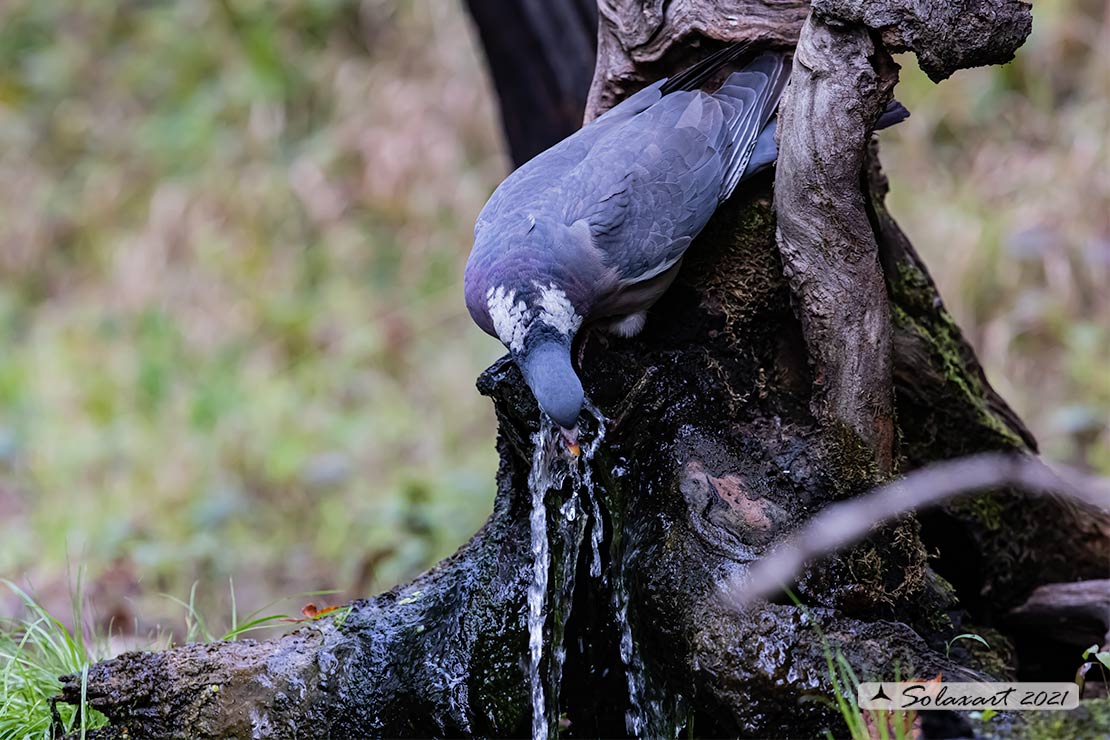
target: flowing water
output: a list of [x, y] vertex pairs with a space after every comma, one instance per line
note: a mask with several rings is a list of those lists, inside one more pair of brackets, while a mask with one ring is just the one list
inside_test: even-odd
[[552, 602], [550, 610], [552, 618], [552, 675], [549, 683], [551, 692], [550, 701], [553, 710], [559, 706], [559, 694], [566, 655], [565, 640], [566, 625], [570, 616], [578, 558], [587, 523], [587, 519], [581, 506], [577, 488], [560, 508], [561, 521], [557, 522], [560, 534], [557, 560], [553, 557], [553, 574]]
[[630, 707], [625, 716], [626, 732], [635, 737], [642, 737], [646, 725], [645, 702], [645, 682], [643, 666], [637, 647], [632, 635], [631, 625], [628, 618], [628, 599], [623, 576], [620, 570], [616, 570], [613, 582], [614, 586], [613, 593], [614, 609], [620, 631], [619, 651], [625, 670], [627, 681]]
[[[625, 673], [629, 705], [625, 715], [626, 732], [633, 737], [650, 737], [655, 738], [678, 737], [688, 722], [688, 708], [683, 695], [670, 691], [657, 682], [651, 680], [633, 633], [633, 628], [629, 613], [630, 602], [626, 574], [634, 549], [630, 550], [630, 544], [615, 533], [612, 543], [608, 570], [613, 610], [617, 626], [619, 653]], [[613, 469], [614, 478], [623, 477], [628, 472], [618, 466]]]
[[604, 533], [604, 528], [598, 495], [594, 487], [592, 461], [594, 456], [605, 436], [606, 419], [599, 409], [587, 400], [586, 408], [598, 421], [596, 437], [583, 452], [583, 464], [576, 471], [581, 470], [581, 478], [576, 480], [576, 489], [584, 490], [591, 509], [591, 526], [590, 537], [592, 552], [590, 571], [591, 578], [600, 578], [602, 573], [600, 549]]
[[531, 550], [533, 561], [533, 578], [528, 590], [529, 668], [533, 715], [532, 732], [533, 740], [546, 740], [548, 733], [548, 716], [545, 708], [544, 687], [540, 669], [543, 651], [543, 630], [546, 617], [546, 600], [549, 570], [549, 551], [545, 497], [549, 490], [561, 488], [566, 473], [560, 473], [553, 441], [552, 423], [543, 417], [540, 430], [533, 437], [534, 449], [529, 481], [532, 504], [530, 518]]
[[[584, 447], [578, 461], [563, 454], [561, 437], [551, 422], [544, 416], [541, 427], [533, 436], [533, 459], [528, 481], [532, 507], [530, 517], [531, 549], [533, 560], [533, 576], [528, 591], [529, 666], [533, 715], [532, 740], [545, 740], [557, 717], [559, 688], [566, 654], [564, 643], [565, 626], [569, 619], [580, 547], [589, 523], [592, 549], [591, 576], [598, 577], [601, 573], [600, 548], [603, 532], [600, 506], [595, 488], [591, 463], [604, 437], [604, 417], [591, 403], [586, 408], [597, 418], [597, 435]], [[549, 611], [547, 601], [552, 564], [545, 499], [548, 491], [561, 491], [568, 475], [573, 483], [570, 497], [559, 507], [560, 516], [555, 523], [559, 555], [554, 574], [556, 588], [552, 590], [552, 669], [549, 701], [545, 700], [545, 681], [541, 670], [544, 645], [544, 627]], [[583, 500], [590, 506], [588, 519]]]
[[[662, 698], [648, 688], [644, 665], [629, 622], [629, 601], [623, 570], [624, 554], [615, 540], [607, 574], [602, 571], [601, 548], [604, 532], [599, 492], [596, 488], [592, 462], [604, 438], [606, 420], [599, 410], [587, 401], [586, 408], [597, 419], [597, 432], [576, 460], [564, 453], [562, 437], [551, 421], [544, 417], [539, 430], [532, 437], [534, 452], [528, 481], [531, 498], [530, 528], [533, 577], [528, 590], [529, 668], [533, 711], [532, 740], [545, 740], [557, 723], [559, 704], [559, 691], [566, 654], [564, 642], [565, 628], [570, 615], [579, 554], [588, 527], [591, 546], [589, 576], [610, 581], [612, 597], [619, 635], [619, 651], [627, 681], [629, 708], [625, 715], [626, 732], [635, 737], [676, 736], [686, 722], [683, 697]], [[561, 492], [569, 476], [572, 489], [552, 520], [553, 534], [548, 532], [546, 497], [550, 491]], [[550, 676], [543, 676], [544, 628], [548, 615], [552, 617]], [[626, 472], [618, 469], [613, 471], [619, 477]]]

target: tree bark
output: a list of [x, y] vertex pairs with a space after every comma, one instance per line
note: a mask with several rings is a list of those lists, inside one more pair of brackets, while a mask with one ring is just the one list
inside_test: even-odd
[[[841, 729], [834, 710], [810, 698], [832, 694], [826, 654], [840, 652], [861, 677], [944, 676], [947, 680], [1014, 673], [1001, 619], [1040, 584], [1106, 576], [1108, 521], [1064, 502], [998, 491], [879, 529], [862, 544], [807, 567], [784, 596], [736, 610], [721, 592], [776, 542], [826, 505], [870, 489], [890, 474], [978, 451], [1031, 451], [1035, 442], [989, 384], [916, 253], [884, 207], [886, 184], [869, 131], [897, 72], [883, 48], [904, 43], [924, 60], [938, 54], [934, 39], [958, 45], [965, 34], [942, 34], [945, 2], [816, 3], [809, 18], [803, 0], [644, 0], [602, 0], [599, 56], [588, 117], [659, 75], [675, 71], [714, 42], [757, 39], [781, 46], [800, 45], [780, 128], [783, 160], [774, 189], [770, 174], [742, 186], [692, 246], [679, 276], [636, 339], [588, 343], [584, 350], [583, 386], [609, 421], [590, 464], [591, 488], [581, 473], [545, 497], [552, 558], [543, 667], [549, 727], [573, 736], [672, 735], [680, 726], [695, 735], [808, 736]], [[494, 401], [499, 425], [497, 495], [491, 519], [460, 551], [418, 579], [273, 641], [190, 645], [155, 654], [128, 654], [90, 668], [87, 701], [112, 720], [102, 737], [329, 737], [528, 734], [531, 719], [527, 592], [533, 575], [528, 482], [539, 413], [515, 366], [505, 357], [479, 377], [478, 389]], [[1020, 2], [971, 2], [989, 32], [943, 58], [994, 62], [1011, 55], [1028, 31], [1028, 7]], [[986, 655], [959, 644], [948, 657], [944, 642], [962, 630], [989, 634], [995, 650]], [[69, 677], [62, 698], [80, 702], [80, 677]], [[600, 532], [600, 574], [591, 574], [593, 532]], [[551, 659], [565, 648], [565, 665]]]
[[842, 424], [869, 447], [880, 474], [891, 473], [893, 448], [893, 401], [890, 312], [875, 237], [866, 213], [866, 194], [858, 187], [865, 160], [870, 129], [887, 104], [897, 77], [896, 66], [881, 47], [877, 49], [864, 26], [834, 26], [818, 17], [809, 17], [800, 34], [789, 91], [780, 105], [779, 120], [783, 128], [775, 191], [779, 249], [795, 296], [813, 371], [813, 412], [825, 425]]

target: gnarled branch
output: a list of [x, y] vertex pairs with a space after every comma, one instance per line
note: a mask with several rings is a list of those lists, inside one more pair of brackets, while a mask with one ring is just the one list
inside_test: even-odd
[[871, 449], [880, 474], [891, 472], [893, 439], [891, 353], [891, 317], [877, 247], [860, 184], [870, 130], [888, 100], [895, 80], [894, 65], [859, 26], [838, 27], [811, 16], [801, 32], [790, 82], [779, 112], [781, 138], [775, 192], [779, 247], [785, 272], [794, 292], [814, 374], [813, 408], [816, 414], [830, 424], [843, 424]]
[[652, 82], [687, 66], [706, 54], [699, 47], [703, 40], [726, 43], [752, 41], [782, 48], [792, 48], [809, 10], [809, 0], [628, 0], [599, 0], [600, 22], [597, 65], [587, 104], [586, 121], [592, 120], [626, 96]]
[[[879, 487], [865, 495], [826, 508], [786, 541], [777, 546], [743, 575], [732, 580], [725, 588], [726, 597], [736, 608], [743, 608], [753, 601], [771, 596], [791, 583], [806, 562], [831, 554], [858, 541], [874, 528], [907, 513], [937, 505], [951, 498], [980, 491], [1009, 487], [1036, 494], [1055, 494], [1071, 498], [1091, 508], [1091, 516], [1105, 516], [1110, 507], [1110, 481], [1059, 465], [1047, 465], [1036, 456], [985, 454], [937, 463], [908, 473], [905, 477]], [[1034, 598], [1015, 613], [1027, 615], [1035, 613], [1037, 602]]]
[[890, 52], [914, 50], [922, 69], [937, 83], [960, 69], [992, 64], [1003, 64], [1011, 60], [1032, 29], [1031, 5], [1023, 0], [935, 0], [928, 2], [916, 0], [813, 0], [813, 15], [823, 18], [853, 22], [877, 31]]

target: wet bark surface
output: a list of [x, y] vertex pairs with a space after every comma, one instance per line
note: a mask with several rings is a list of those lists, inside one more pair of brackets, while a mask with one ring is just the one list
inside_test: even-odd
[[[867, 107], [854, 108], [847, 166], [817, 141], [785, 141], [795, 168], [775, 193], [771, 173], [741, 187], [692, 246], [676, 283], [651, 312], [645, 331], [633, 340], [585, 338], [582, 379], [587, 393], [606, 418], [604, 439], [590, 459], [593, 495], [572, 478], [545, 497], [552, 562], [542, 668], [551, 729], [568, 736], [671, 735], [681, 726], [696, 735], [812, 736], [842, 727], [833, 709], [816, 699], [833, 693], [827, 655], [842, 654], [861, 677], [907, 675], [953, 679], [1012, 675], [1018, 668], [1004, 617], [1041, 584], [1105, 576], [1108, 552], [1106, 519], [1063, 502], [998, 491], [878, 529], [864, 543], [810, 565], [780, 597], [737, 611], [722, 588], [821, 507], [868, 490], [889, 475], [943, 459], [986, 450], [1030, 451], [1033, 438], [988, 382], [915, 252], [882, 204], [886, 189], [874, 146], [866, 150], [868, 117], [881, 107], [888, 61], [862, 49], [878, 42], [875, 29], [847, 31], [837, 26], [874, 72]], [[459, 552], [416, 580], [274, 641], [185, 646], [158, 654], [129, 654], [90, 668], [87, 701], [113, 721], [100, 737], [228, 737], [528, 735], [531, 724], [527, 592], [532, 579], [529, 477], [539, 413], [515, 366], [506, 357], [480, 376], [477, 388], [494, 402], [499, 422], [497, 496], [491, 519]], [[700, 34], [731, 40], [718, 15], [736, 10], [737, 31], [785, 44], [803, 28], [804, 2], [695, 3], [674, 1], [663, 14], [663, 3], [602, 2], [601, 52], [592, 100], [612, 101], [678, 58], [688, 62]], [[842, 323], [859, 317], [834, 308], [854, 288], [879, 309], [877, 334], [848, 345], [888, 360], [863, 381], [887, 403], [867, 402], [862, 417], [855, 396], [830, 381], [830, 368], [854, 358], [828, 352]], [[798, 189], [809, 193], [816, 224], [839, 217], [820, 198], [855, 204], [834, 250], [812, 238], [814, 226], [794, 229], [787, 249], [776, 235], [791, 228], [776, 212], [800, 202]], [[834, 273], [842, 262], [865, 267], [863, 277], [849, 271], [832, 294], [808, 293], [797, 266], [808, 261]], [[968, 630], [990, 635], [992, 652], [961, 643], [946, 654], [945, 640]], [[816, 101], [801, 82], [791, 93], [795, 117]], [[63, 700], [80, 703], [80, 679], [66, 679]], [[592, 573], [591, 535], [600, 526], [599, 572]], [[579, 501], [583, 513], [568, 521], [566, 501]], [[795, 73], [819, 76], [814, 65], [795, 65]], [[795, 136], [788, 113], [781, 136]], [[838, 376], [851, 386], [858, 376], [842, 370]], [[566, 650], [560, 673], [553, 656]], [[813, 316], [826, 317], [815, 333]]]

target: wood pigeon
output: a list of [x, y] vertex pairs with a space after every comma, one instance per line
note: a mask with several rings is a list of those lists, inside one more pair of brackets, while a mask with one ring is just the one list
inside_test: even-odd
[[789, 75], [789, 57], [779, 53], [762, 53], [732, 75], [711, 95], [699, 89], [723, 67], [745, 54], [748, 45], [730, 45], [675, 77], [655, 82], [517, 169], [495, 190], [476, 221], [474, 243], [464, 275], [466, 305], [476, 324], [506, 345], [541, 408], [560, 427], [571, 454], [577, 451], [577, 422], [584, 403], [584, 391], [572, 363], [572, 342], [583, 325], [605, 329], [623, 337], [635, 336], [644, 326], [647, 311], [673, 282], [686, 249], [742, 179], [773, 163], [776, 156], [773, 116]]

